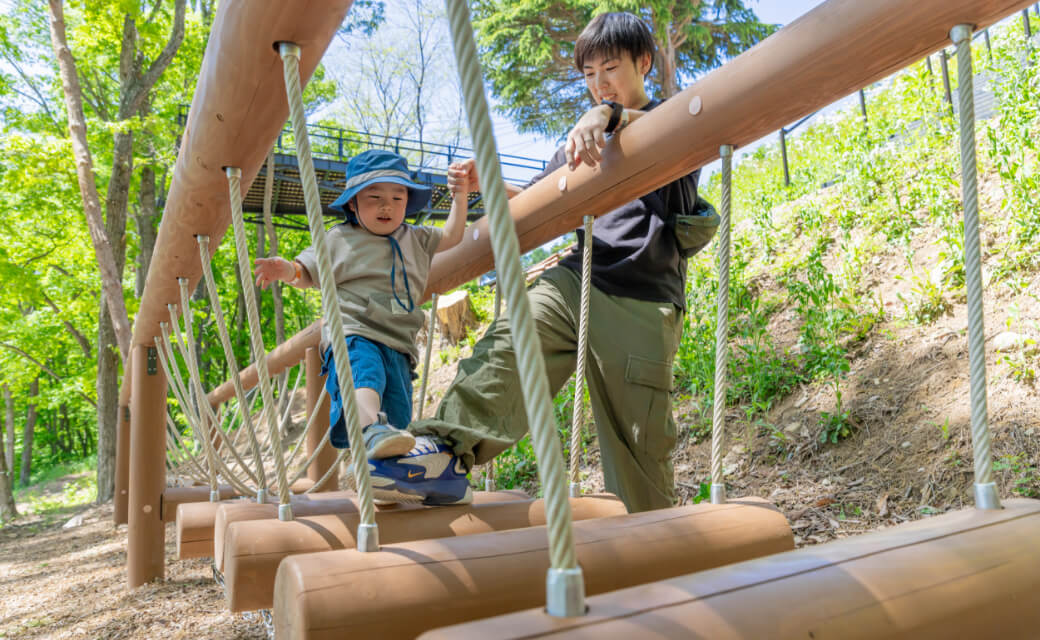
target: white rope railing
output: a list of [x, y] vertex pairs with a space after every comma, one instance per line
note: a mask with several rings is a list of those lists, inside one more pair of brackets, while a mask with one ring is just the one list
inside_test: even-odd
[[296, 44], [282, 42], [279, 47], [283, 63], [283, 68], [291, 121], [297, 148], [297, 158], [312, 241], [315, 249], [324, 321], [332, 347], [337, 377], [341, 385], [344, 417], [348, 433], [355, 480], [358, 488], [360, 521], [356, 538], [358, 550], [363, 552], [376, 551], [379, 547], [377, 526], [375, 522], [373, 496], [365, 447], [354, 394], [350, 392], [353, 378], [346, 346], [324, 226], [321, 203], [313, 163], [303, 104], [299, 68], [300, 49]]
[[[259, 487], [264, 490], [268, 484], [260, 448], [250, 413], [251, 407], [240, 379], [240, 370], [234, 354], [212, 270], [209, 246], [209, 237], [205, 235], [198, 235], [197, 240], [204, 279], [210, 300], [210, 308], [215, 317], [215, 323], [230, 377], [232, 381], [243, 426], [247, 432], [248, 440], [253, 456], [256, 469], [256, 476]], [[265, 495], [257, 494], [257, 502], [265, 502]], [[248, 286], [249, 282], [244, 282], [243, 287]]]
[[[175, 325], [178, 336], [178, 346], [189, 372], [189, 378], [196, 393], [202, 424], [211, 425], [210, 431], [215, 453], [219, 462], [223, 461], [216, 448], [217, 438], [229, 449], [233, 459], [255, 483], [259, 482], [258, 476], [254, 475], [248, 464], [243, 460], [238, 451], [230, 446], [230, 441], [224, 432], [220, 429], [211, 405], [207, 400], [207, 394], [203, 386], [197, 358], [189, 297], [188, 282], [187, 278], [178, 278], [180, 290], [181, 314], [184, 325], [183, 339], [181, 338], [179, 325]], [[176, 305], [169, 305], [172, 320], [178, 311]], [[230, 473], [230, 465], [223, 467]]]
[[1001, 509], [1000, 502], [993, 476], [991, 448], [988, 422], [983, 293], [980, 248], [974, 101], [971, 43], [972, 27], [968, 25], [958, 25], [951, 30], [951, 37], [957, 49], [959, 115], [960, 119], [960, 143], [962, 195], [964, 210], [964, 243], [967, 302], [970, 381], [971, 429], [973, 445], [976, 507], [980, 509]]
[[483, 181], [490, 238], [496, 260], [498, 281], [510, 313], [510, 321], [524, 399], [544, 493], [551, 568], [547, 577], [547, 611], [554, 616], [576, 616], [585, 614], [583, 574], [576, 561], [565, 467], [553, 415], [544, 361], [526, 293], [524, 276], [514, 224], [510, 215], [495, 143], [478, 56], [465, 0], [447, 0], [447, 8], [457, 64], [476, 153], [478, 172]]
[[263, 406], [267, 411], [269, 435], [275, 453], [274, 458], [280, 504], [278, 510], [279, 520], [288, 521], [293, 519], [286, 471], [282, 451], [280, 427], [275, 421], [276, 414], [265, 350], [254, 288], [251, 284], [253, 280], [249, 252], [249, 245], [246, 238], [242, 211], [241, 176], [241, 169], [234, 167], [226, 167], [225, 171], [228, 181], [232, 223], [243, 293], [249, 326], [253, 358], [257, 372]]
[[585, 414], [584, 403], [586, 376], [586, 362], [588, 347], [588, 328], [591, 291], [591, 274], [594, 216], [585, 216], [583, 220], [584, 224], [584, 243], [582, 263], [581, 295], [578, 334], [578, 348], [575, 378], [575, 386], [570, 447], [570, 497], [578, 497], [582, 495], [579, 475]]
[[717, 262], [718, 276], [715, 374], [711, 455], [711, 481], [710, 496], [712, 504], [723, 504], [727, 501], [723, 472], [723, 453], [725, 441], [725, 415], [727, 392], [729, 312], [730, 240], [731, 211], [732, 161], [733, 146], [723, 144], [720, 148], [721, 167], [721, 215]]

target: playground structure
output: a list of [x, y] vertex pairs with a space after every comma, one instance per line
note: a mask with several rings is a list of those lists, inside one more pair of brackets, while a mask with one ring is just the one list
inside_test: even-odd
[[[727, 500], [721, 476], [722, 416], [717, 412], [713, 437], [712, 504], [574, 524], [562, 475], [548, 480], [555, 426], [544, 418], [544, 372], [538, 388], [538, 367], [525, 376], [525, 395], [545, 490], [544, 527], [396, 544], [381, 548], [369, 497], [364, 496], [364, 452], [353, 452], [359, 492], [351, 548], [283, 559], [274, 582], [275, 625], [291, 638], [346, 632], [412, 633], [417, 620], [389, 619], [371, 600], [387, 601], [390, 587], [342, 607], [354, 575], [379, 576], [379, 585], [425, 580], [423, 589], [399, 595], [415, 606], [440, 613], [429, 622], [447, 625], [538, 604], [493, 589], [506, 573], [531, 596], [549, 571], [548, 608], [450, 631], [454, 634], [499, 635], [642, 633], [723, 637], [799, 636], [817, 629], [823, 637], [946, 637], [952, 633], [997, 630], [1006, 637], [1028, 637], [1040, 622], [1037, 563], [1040, 502], [1017, 499], [1001, 508], [992, 479], [986, 416], [969, 44], [972, 33], [1029, 4], [1018, 0], [953, 0], [934, 2], [831, 0], [636, 121], [607, 146], [601, 168], [562, 169], [505, 203], [490, 133], [464, 4], [449, 2], [466, 97], [489, 216], [468, 227], [463, 243], [435, 259], [426, 296], [444, 292], [492, 267], [492, 245], [520, 344], [524, 342], [524, 301], [518, 251], [539, 245], [577, 227], [585, 215], [599, 215], [722, 155], [724, 183], [720, 245], [720, 291], [727, 291], [730, 162], [733, 149], [942, 48], [952, 37], [959, 50], [972, 399], [977, 509], [835, 543], [786, 553], [790, 532], [752, 524], [776, 511]], [[288, 83], [290, 102], [299, 95], [290, 78], [307, 79], [350, 3], [303, 3], [290, 9], [270, 3], [225, 2], [220, 6], [200, 75], [135, 329], [131, 362], [123, 386], [116, 519], [125, 514], [129, 527], [128, 573], [131, 587], [163, 575], [167, 365], [159, 368], [167, 313], [199, 280], [230, 221], [241, 228], [241, 195], [256, 175], [289, 110], [280, 99], [241, 102], [242, 95], [278, 96]], [[215, 405], [234, 394], [243, 405], [245, 387], [269, 385], [269, 379], [304, 358], [317, 333], [314, 327], [266, 355], [261, 344], [256, 364], [207, 397]], [[223, 554], [258, 541], [259, 527], [291, 525], [293, 504], [281, 469], [279, 520], [245, 520], [226, 527]], [[725, 534], [717, 546], [705, 543], [714, 564], [689, 551], [690, 541], [713, 530], [725, 515], [764, 536], [741, 552]], [[316, 244], [321, 224], [313, 167], [300, 149], [301, 182], [312, 187], [307, 209]], [[725, 385], [725, 295], [721, 300], [716, 392]], [[446, 593], [473, 599], [464, 608], [441, 607]], [[293, 108], [297, 144], [306, 139], [304, 121]], [[838, 604], [836, 609], [819, 608], [807, 593]], [[680, 542], [669, 552], [657, 543], [670, 537]], [[196, 236], [210, 238], [201, 259]], [[204, 488], [211, 500], [222, 497], [213, 484]], [[754, 598], [756, 616], [746, 616], [747, 598]], [[697, 522], [678, 530], [675, 521]]]

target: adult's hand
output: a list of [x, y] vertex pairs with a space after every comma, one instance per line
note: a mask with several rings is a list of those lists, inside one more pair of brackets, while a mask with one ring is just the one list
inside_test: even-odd
[[591, 167], [596, 167], [602, 158], [599, 150], [607, 145], [605, 131], [610, 119], [611, 109], [605, 105], [597, 105], [585, 113], [569, 133], [565, 145], [565, 154], [569, 167], [572, 171], [583, 162]]

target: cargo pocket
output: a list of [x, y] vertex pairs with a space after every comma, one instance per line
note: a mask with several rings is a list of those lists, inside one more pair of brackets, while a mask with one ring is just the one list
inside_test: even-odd
[[672, 363], [660, 361], [629, 355], [626, 368], [625, 378], [629, 388], [626, 400], [631, 409], [630, 415], [638, 421], [630, 427], [633, 431], [632, 436], [636, 449], [640, 450], [652, 459], [657, 460], [669, 457], [676, 443], [676, 434], [674, 422], [668, 419], [671, 408]]
[[707, 246], [715, 234], [721, 222], [721, 218], [712, 205], [702, 198], [697, 198], [697, 215], [676, 215], [674, 229], [678, 251], [685, 258], [691, 257]]

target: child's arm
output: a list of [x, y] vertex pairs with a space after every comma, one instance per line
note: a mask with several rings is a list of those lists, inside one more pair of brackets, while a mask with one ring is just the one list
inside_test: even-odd
[[290, 261], [280, 257], [272, 258], [256, 258], [255, 265], [256, 285], [265, 289], [272, 283], [276, 281], [283, 281], [296, 288], [303, 289], [313, 287], [314, 283], [306, 268], [297, 261]]
[[[444, 234], [437, 248], [436, 254], [451, 249], [461, 242], [465, 228], [468, 209], [468, 185], [463, 181], [449, 181], [449, 187], [452, 191], [453, 197], [450, 212], [443, 229]], [[448, 170], [463, 171], [459, 164], [454, 164]]]

